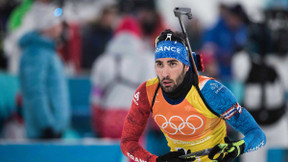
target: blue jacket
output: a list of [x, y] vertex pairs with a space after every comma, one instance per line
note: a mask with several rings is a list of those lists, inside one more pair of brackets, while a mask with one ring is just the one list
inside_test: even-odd
[[215, 57], [219, 63], [220, 77], [226, 77], [230, 78], [231, 76], [231, 71], [230, 62], [231, 58], [236, 51], [238, 49], [243, 47], [247, 41], [247, 28], [245, 25], [241, 25], [241, 26], [234, 30], [229, 29], [222, 18], [220, 18], [214, 27], [206, 31], [203, 38], [203, 42], [204, 44], [210, 42], [214, 43], [217, 47], [215, 52], [216, 56]]
[[23, 96], [23, 112], [26, 125], [27, 137], [30, 138], [39, 138], [43, 130], [44, 129], [49, 127], [53, 129], [55, 133], [62, 133], [69, 124], [70, 120], [70, 109], [67, 84], [62, 63], [57, 54], [55, 49], [55, 45], [54, 41], [41, 35], [37, 32], [31, 32], [26, 34], [20, 39], [19, 44], [22, 49], [19, 72], [20, 84]]

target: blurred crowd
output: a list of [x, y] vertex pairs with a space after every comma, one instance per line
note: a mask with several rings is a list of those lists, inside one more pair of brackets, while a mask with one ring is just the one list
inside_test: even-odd
[[[94, 137], [117, 139], [121, 137], [123, 122], [129, 110], [132, 97], [137, 87], [144, 81], [155, 76], [154, 67], [154, 49], [155, 39], [165, 28], [176, 28], [164, 20], [165, 15], [158, 11], [160, 7], [157, 0], [121, 0], [116, 1], [87, 0], [83, 1], [67, 0], [0, 0], [0, 64], [1, 72], [6, 79], [10, 77], [17, 77], [20, 87], [13, 99], [16, 104], [13, 113], [4, 115], [0, 111], [0, 124], [1, 138], [20, 139], [46, 139], [63, 138], [66, 132], [71, 126], [71, 108], [67, 81], [68, 77], [88, 76], [91, 82], [91, 89], [89, 98], [91, 114], [91, 127]], [[267, 148], [274, 146], [288, 147], [288, 121], [287, 112], [288, 66], [288, 2], [279, 0], [265, 0], [262, 5], [260, 17], [257, 21], [251, 17], [240, 2], [228, 3], [221, 1], [215, 7], [218, 11], [217, 21], [211, 26], [205, 26], [195, 17], [190, 21], [185, 21], [189, 40], [193, 51], [202, 55], [204, 66], [203, 74], [220, 80], [233, 91], [241, 104], [252, 114], [267, 136]], [[265, 149], [260, 153], [251, 154], [243, 159], [254, 161], [261, 157], [265, 157]], [[4, 92], [10, 89], [2, 83], [0, 91], [1, 95], [5, 96]], [[151, 120], [151, 130], [157, 133], [157, 129]], [[88, 10], [88, 5], [96, 6], [94, 10]], [[2, 104], [0, 110], [5, 109], [5, 104]]]

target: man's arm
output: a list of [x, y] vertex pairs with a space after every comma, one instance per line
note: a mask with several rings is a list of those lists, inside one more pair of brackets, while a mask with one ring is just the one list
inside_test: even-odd
[[227, 123], [235, 129], [240, 132], [245, 136], [243, 139], [245, 142], [245, 149], [243, 153], [257, 150], [266, 144], [266, 137], [264, 133], [254, 119], [246, 109], [242, 107], [238, 104], [236, 99], [230, 90], [220, 83], [214, 80], [209, 80], [202, 89], [201, 91], [206, 101], [211, 108], [223, 118], [227, 121]]
[[150, 106], [147, 95], [146, 90], [146, 81], [139, 86], [134, 95], [133, 98], [132, 104], [129, 112], [124, 123], [124, 125], [121, 140], [121, 149], [124, 155], [125, 155], [131, 159], [136, 161], [151, 162], [155, 162], [157, 157], [157, 156], [150, 153], [142, 147], [139, 143], [139, 139], [143, 132], [146, 126], [150, 113]]

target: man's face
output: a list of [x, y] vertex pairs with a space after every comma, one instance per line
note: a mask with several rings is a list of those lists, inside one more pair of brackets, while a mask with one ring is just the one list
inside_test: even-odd
[[160, 58], [155, 61], [155, 70], [160, 83], [160, 85], [165, 92], [172, 92], [183, 82], [185, 75], [189, 68], [189, 66], [184, 65], [184, 64], [176, 59], [172, 58]]

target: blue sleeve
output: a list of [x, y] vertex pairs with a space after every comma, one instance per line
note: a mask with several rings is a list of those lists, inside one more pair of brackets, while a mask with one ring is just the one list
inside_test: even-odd
[[230, 125], [235, 129], [240, 132], [245, 136], [243, 139], [245, 142], [245, 149], [243, 153], [257, 150], [266, 144], [266, 137], [264, 133], [249, 112], [238, 104], [236, 99], [231, 91], [222, 84], [214, 80], [209, 80], [204, 86], [201, 90], [202, 94], [210, 108], [226, 120], [226, 122]]

